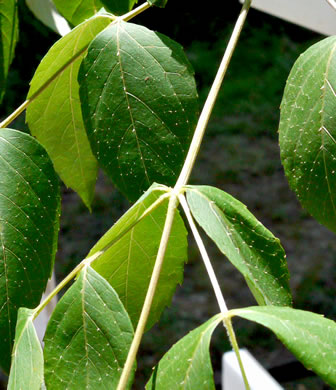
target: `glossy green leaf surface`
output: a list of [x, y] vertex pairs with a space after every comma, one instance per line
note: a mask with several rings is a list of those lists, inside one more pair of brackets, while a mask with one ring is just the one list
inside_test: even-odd
[[[88, 20], [73, 30], [54, 44], [40, 63], [31, 82], [28, 99], [33, 99], [27, 109], [26, 118], [32, 135], [36, 137], [46, 149], [53, 162], [56, 171], [67, 186], [75, 190], [81, 197], [86, 205], [90, 207], [93, 198], [98, 166], [96, 160], [92, 153], [84, 127], [79, 99], [77, 76], [80, 63], [89, 44], [96, 34], [106, 27], [111, 22], [108, 17], [101, 15]], [[35, 96], [41, 87], [53, 77], [46, 89], [36, 97]]]
[[317, 314], [310, 312], [289, 308], [266, 306], [268, 307], [250, 307], [242, 309], [232, 310], [232, 314], [258, 323], [272, 330], [283, 343], [307, 368], [312, 370], [322, 377], [326, 382], [332, 386], [336, 386], [336, 323]]
[[289, 274], [284, 251], [278, 239], [268, 230], [247, 210], [246, 206], [225, 192], [213, 187], [205, 186], [189, 186], [187, 190], [187, 200], [193, 215], [199, 224], [216, 244], [221, 251], [244, 276], [254, 296], [259, 304], [286, 306], [291, 304], [291, 297], [289, 285]]
[[25, 308], [20, 308], [18, 315], [18, 319], [16, 327], [14, 348], [13, 349], [11, 367], [7, 390], [19, 390], [23, 389], [36, 390], [40, 390], [43, 382], [43, 354], [40, 342], [37, 336], [33, 323], [33, 311]]
[[[141, 311], [151, 276], [160, 242], [166, 215], [168, 200], [167, 198], [149, 215], [143, 219], [115, 243], [116, 237], [130, 226], [132, 222], [139, 218], [145, 210], [149, 208], [159, 197], [163, 193], [159, 186], [154, 185], [139, 200], [98, 242], [90, 252], [90, 256], [110, 244], [115, 242], [107, 251], [92, 263], [92, 267], [106, 279], [117, 292], [131, 318], [133, 325], [136, 325]], [[171, 233], [158, 285], [147, 324], [147, 328], [151, 327], [159, 318], [165, 306], [169, 305], [177, 285], [182, 283], [184, 263], [187, 259], [187, 233], [178, 211], [176, 211]]]
[[281, 113], [279, 131], [281, 156], [287, 178], [291, 187], [295, 192], [303, 207], [315, 218], [330, 229], [336, 231], [336, 136], [336, 119], [335, 115], [336, 105], [336, 37], [329, 37], [310, 47], [296, 62], [289, 76], [281, 105]]
[[107, 28], [93, 40], [79, 70], [80, 95], [84, 121], [92, 149], [100, 164], [116, 185], [130, 200], [135, 201], [154, 181], [167, 185], [172, 185], [181, 168], [187, 150], [197, 117], [197, 96], [193, 72], [180, 45], [166, 37], [141, 26], [120, 21]]
[[180, 340], [163, 356], [151, 377], [146, 387], [146, 390], [164, 390], [168, 389], [185, 390], [214, 390], [215, 388], [213, 377], [213, 373], [209, 351], [209, 345], [213, 331], [222, 319], [222, 315], [217, 315], [209, 320], [205, 323], [191, 332]]
[[88, 19], [97, 13], [103, 6], [100, 0], [53, 0], [54, 3], [59, 12], [73, 25], [75, 26], [79, 24]]
[[0, 101], [1, 103], [5, 89], [6, 82], [8, 71], [14, 55], [15, 46], [18, 38], [18, 23], [17, 4], [17, 0], [0, 0]]
[[45, 344], [44, 352], [45, 364], [45, 382], [48, 390], [63, 390], [66, 386], [68, 390], [88, 389], [116, 389], [133, 336], [133, 329], [128, 315], [114, 290], [106, 281], [90, 267], [85, 267], [76, 281], [65, 294], [57, 305], [48, 324], [44, 340]]
[[0, 351], [0, 364], [7, 373], [10, 366], [10, 356], [14, 338], [17, 312], [20, 307], [34, 307], [38, 304], [51, 274], [56, 250], [59, 221], [60, 200], [58, 179], [55, 173], [51, 162], [46, 152], [36, 140], [27, 134], [12, 129], [1, 129], [0, 136]]

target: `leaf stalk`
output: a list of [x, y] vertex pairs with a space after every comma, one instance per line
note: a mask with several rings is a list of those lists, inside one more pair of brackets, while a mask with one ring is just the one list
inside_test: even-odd
[[178, 203], [178, 198], [175, 193], [172, 193], [170, 197], [163, 231], [156, 259], [151, 278], [143, 306], [137, 326], [122, 374], [120, 378], [117, 390], [123, 390], [126, 388], [136, 357], [145, 328], [159, 279], [170, 234], [173, 223], [176, 210]]
[[248, 11], [251, 5], [252, 0], [245, 0], [231, 36], [226, 49], [221, 63], [211, 88], [198, 121], [192, 141], [184, 164], [176, 184], [175, 188], [179, 189], [180, 188], [187, 184], [202, 142], [208, 122], [217, 98], [219, 91], [238, 41], [247, 16]]

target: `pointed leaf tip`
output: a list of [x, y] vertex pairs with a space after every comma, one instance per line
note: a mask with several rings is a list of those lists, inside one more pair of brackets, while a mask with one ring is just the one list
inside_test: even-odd
[[96, 389], [99, 383], [99, 388], [110, 389], [116, 389], [133, 337], [133, 329], [129, 317], [116, 293], [103, 277], [89, 267], [85, 267], [81, 272], [79, 277], [58, 303], [49, 321], [44, 340], [45, 344], [44, 352], [45, 360], [45, 380], [48, 390], [56, 390], [63, 389], [66, 382], [68, 390], [89, 389]]
[[270, 304], [282, 306], [290, 306], [292, 301], [289, 285], [289, 274], [284, 251], [278, 239], [268, 230], [247, 210], [246, 206], [225, 192], [213, 187], [205, 186], [187, 186], [187, 200], [193, 215], [199, 224], [216, 244], [221, 251], [244, 276], [251, 291], [259, 304]]

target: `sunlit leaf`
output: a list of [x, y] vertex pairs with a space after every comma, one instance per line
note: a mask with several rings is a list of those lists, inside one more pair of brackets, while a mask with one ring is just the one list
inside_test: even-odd
[[79, 71], [80, 93], [84, 121], [92, 149], [100, 164], [116, 185], [130, 200], [135, 201], [155, 181], [168, 185], [173, 184], [182, 166], [197, 117], [197, 96], [193, 72], [180, 45], [162, 35], [149, 30], [145, 27], [121, 21], [108, 27], [93, 40]]
[[[89, 256], [93, 254], [114, 242], [112, 246], [106, 252], [93, 262], [92, 267], [106, 279], [117, 292], [131, 318], [133, 325], [136, 325], [141, 311], [151, 276], [161, 238], [167, 210], [168, 199], [167, 198], [153, 211], [125, 234], [122, 238], [115, 242], [116, 238], [147, 210], [163, 193], [159, 186], [153, 185], [147, 192], [98, 242], [90, 252]], [[183, 281], [183, 275], [184, 263], [187, 259], [187, 234], [182, 220], [177, 210], [176, 213], [157, 289], [152, 306], [147, 328], [151, 327], [159, 318], [165, 306], [169, 305], [177, 285]]]
[[[92, 153], [84, 127], [79, 99], [77, 76], [79, 65], [90, 42], [96, 34], [106, 27], [111, 21], [108, 17], [100, 15], [83, 23], [53, 45], [38, 67], [32, 80], [28, 96], [32, 101], [28, 107], [26, 117], [31, 133], [37, 138], [46, 149], [53, 162], [55, 169], [66, 185], [78, 192], [86, 205], [90, 207], [93, 198], [97, 172], [97, 163]], [[36, 97], [35, 96], [41, 87], [52, 78], [52, 80], [46, 89]]]
[[17, 0], [0, 0], [0, 103], [2, 99], [5, 89], [6, 81], [9, 68], [14, 56], [14, 52], [16, 43], [18, 38], [18, 23], [17, 4]]
[[65, 386], [69, 390], [88, 389], [116, 389], [130, 346], [133, 336], [133, 329], [128, 315], [114, 290], [106, 281], [90, 267], [85, 267], [81, 273], [78, 279], [65, 294], [57, 305], [48, 324], [44, 341], [45, 345], [44, 351], [45, 361], [45, 381], [48, 390], [63, 390]]
[[13, 349], [11, 369], [7, 389], [10, 390], [19, 390], [23, 389], [36, 390], [40, 390], [43, 382], [43, 354], [40, 342], [33, 324], [33, 311], [22, 307], [19, 311], [15, 335], [15, 341]]
[[213, 377], [213, 373], [209, 351], [209, 345], [213, 331], [222, 319], [222, 315], [217, 315], [199, 327], [192, 331], [175, 344], [164, 356], [160, 361], [158, 365], [155, 369], [146, 387], [146, 390], [164, 390], [168, 389], [181, 390], [214, 390], [215, 388]]
[[336, 386], [336, 323], [317, 314], [311, 312], [289, 308], [266, 306], [268, 307], [251, 307], [233, 310], [229, 313], [256, 322], [272, 330], [290, 351], [309, 369], [314, 371], [333, 387]]
[[0, 136], [0, 352], [0, 365], [8, 372], [10, 365], [10, 358], [14, 337], [17, 314], [19, 307], [35, 307], [39, 302], [52, 270], [57, 242], [60, 201], [58, 180], [47, 153], [35, 139], [28, 135], [15, 130], [1, 129]]
[[291, 305], [291, 297], [289, 285], [289, 274], [284, 251], [278, 239], [268, 230], [247, 210], [246, 206], [225, 192], [213, 187], [205, 186], [189, 186], [187, 190], [187, 200], [193, 215], [197, 221], [222, 252], [244, 276], [251, 290], [259, 304]]
[[336, 232], [336, 118], [335, 114], [336, 106], [336, 37], [329, 37], [310, 47], [296, 62], [289, 76], [281, 106], [281, 114], [279, 131], [280, 141], [281, 157], [290, 186], [295, 192], [304, 208], [321, 223]]

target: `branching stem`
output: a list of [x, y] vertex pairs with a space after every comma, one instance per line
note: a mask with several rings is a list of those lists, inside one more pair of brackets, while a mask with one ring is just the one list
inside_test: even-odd
[[210, 260], [203, 242], [195, 224], [188, 205], [186, 200], [184, 196], [180, 194], [179, 200], [182, 207], [186, 216], [197, 245], [209, 276], [210, 281], [212, 285], [220, 310], [222, 314], [228, 313], [228, 309], [226, 304], [222, 293], [215, 273]]
[[236, 46], [250, 7], [252, 0], [245, 0], [241, 11], [234, 28], [226, 49], [221, 63], [204, 106], [197, 124], [193, 138], [184, 164], [177, 182], [175, 188], [179, 189], [186, 185], [195, 162], [205, 131], [207, 125], [218, 95], [220, 88]]
[[246, 390], [250, 390], [250, 387], [248, 381], [243, 364], [242, 360], [240, 355], [239, 348], [236, 338], [235, 333], [232, 326], [231, 318], [228, 316], [223, 318], [224, 323], [227, 330], [230, 341], [233, 349], [236, 355], [238, 362], [242, 375]]
[[162, 267], [165, 254], [177, 206], [178, 206], [178, 199], [176, 195], [172, 193], [170, 197], [167, 212], [165, 223], [156, 259], [151, 278], [143, 306], [137, 326], [122, 374], [118, 385], [117, 390], [122, 390], [126, 388], [132, 368], [134, 364], [138, 350], [146, 325], [150, 310], [154, 297], [160, 274]]

